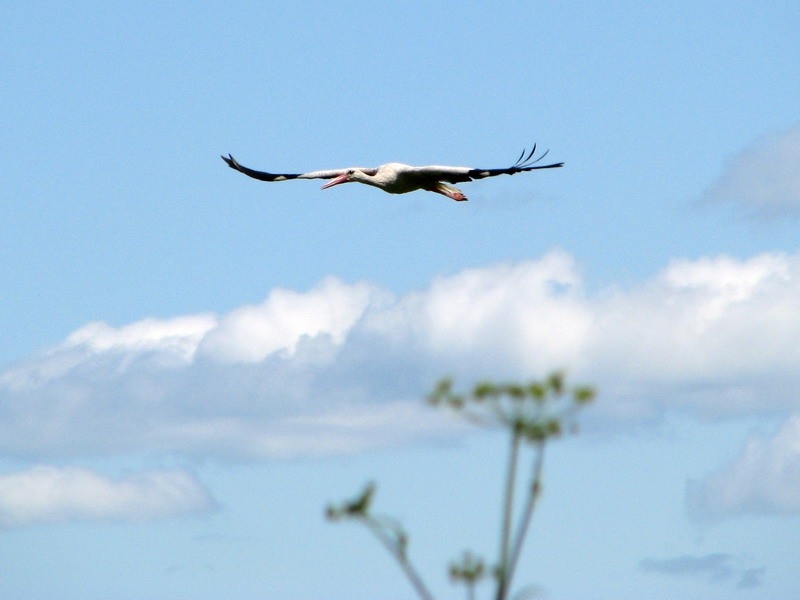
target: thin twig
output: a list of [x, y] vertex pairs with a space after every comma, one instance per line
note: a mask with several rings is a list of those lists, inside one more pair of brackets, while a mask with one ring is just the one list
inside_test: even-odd
[[508, 567], [507, 578], [507, 583], [509, 586], [519, 559], [527, 532], [536, 504], [541, 492], [541, 478], [544, 459], [545, 441], [541, 439], [536, 446], [536, 454], [532, 476], [531, 484], [525, 507], [520, 516], [520, 520], [519, 527], [516, 533], [513, 549]]
[[377, 538], [380, 542], [397, 561], [404, 573], [411, 583], [418, 595], [423, 600], [434, 600], [433, 596], [427, 588], [419, 575], [407, 558], [404, 551], [400, 549], [398, 542], [387, 535], [384, 527], [383, 527], [373, 519], [368, 517], [361, 517], [367, 527]]

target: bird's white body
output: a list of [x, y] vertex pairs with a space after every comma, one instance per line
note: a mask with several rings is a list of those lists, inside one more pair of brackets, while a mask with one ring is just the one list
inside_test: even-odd
[[447, 178], [447, 173], [456, 171], [466, 174], [470, 168], [462, 167], [449, 167], [437, 166], [415, 167], [401, 163], [388, 163], [373, 169], [349, 169], [341, 175], [322, 187], [325, 188], [345, 182], [357, 182], [377, 187], [388, 193], [395, 194], [403, 194], [422, 189], [442, 193], [456, 200], [466, 200], [465, 196], [455, 188], [446, 185], [437, 180]]
[[419, 189], [423, 182], [413, 176], [413, 167], [400, 163], [388, 163], [378, 167], [375, 175], [370, 175], [366, 172], [362, 170], [354, 172], [351, 176], [351, 180], [381, 188], [388, 193], [397, 194], [407, 193]]
[[558, 163], [547, 165], [536, 165], [547, 153], [534, 160], [532, 158], [536, 148], [535, 144], [533, 149], [526, 157], [524, 150], [516, 163], [511, 167], [499, 169], [477, 169], [473, 168], [435, 165], [419, 167], [393, 162], [372, 168], [358, 167], [318, 171], [299, 174], [276, 174], [255, 170], [242, 166], [230, 155], [221, 157], [232, 168], [256, 179], [264, 181], [282, 181], [290, 179], [331, 179], [322, 189], [349, 182], [357, 182], [379, 188], [388, 193], [395, 194], [402, 194], [418, 190], [424, 190], [439, 193], [457, 201], [467, 200], [466, 196], [458, 189], [443, 182], [453, 183], [465, 182], [503, 174], [512, 174], [534, 170], [561, 167], [564, 163]]

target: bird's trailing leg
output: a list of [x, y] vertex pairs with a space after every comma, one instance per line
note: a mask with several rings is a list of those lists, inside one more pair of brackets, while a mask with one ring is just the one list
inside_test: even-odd
[[456, 201], [467, 201], [468, 199], [459, 189], [445, 184], [441, 182], [437, 182], [434, 186], [424, 188], [424, 189], [444, 195]]

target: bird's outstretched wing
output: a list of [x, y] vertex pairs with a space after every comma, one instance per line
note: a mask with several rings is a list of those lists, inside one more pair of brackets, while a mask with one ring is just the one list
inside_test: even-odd
[[518, 159], [510, 168], [483, 169], [467, 167], [451, 167], [441, 166], [419, 167], [415, 169], [421, 175], [425, 174], [440, 181], [446, 181], [450, 183], [460, 183], [505, 174], [512, 175], [516, 173], [542, 169], [558, 168], [564, 166], [563, 162], [542, 165], [538, 163], [548, 154], [549, 150], [534, 159], [536, 145], [535, 143], [531, 151], [523, 150]]
[[548, 149], [537, 158], [534, 158], [536, 150], [536, 144], [534, 144], [532, 149], [528, 154], [524, 149], [515, 164], [508, 168], [492, 169], [472, 169], [468, 174], [471, 179], [480, 179], [505, 174], [512, 175], [516, 173], [540, 169], [559, 168], [563, 166], [563, 162], [542, 165], [538, 164], [548, 153]]
[[229, 167], [257, 180], [270, 182], [297, 179], [331, 179], [343, 174], [349, 170], [348, 168], [317, 171], [305, 173], [284, 173], [278, 174], [255, 170], [242, 165], [230, 154], [227, 156], [220, 156]]

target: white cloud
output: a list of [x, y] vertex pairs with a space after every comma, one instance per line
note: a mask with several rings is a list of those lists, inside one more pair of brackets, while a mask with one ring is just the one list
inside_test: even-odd
[[382, 294], [366, 284], [347, 285], [334, 278], [327, 278], [316, 287], [305, 294], [283, 289], [273, 290], [261, 305], [242, 307], [225, 316], [203, 339], [199, 349], [201, 353], [223, 362], [259, 362], [274, 352], [283, 351], [293, 354], [303, 336], [313, 337], [322, 334], [329, 335], [334, 343], [341, 344], [346, 334], [370, 303]]
[[588, 360], [597, 377], [643, 388], [641, 392], [650, 396], [663, 390], [671, 395], [657, 402], [722, 416], [797, 406], [797, 397], [790, 391], [800, 384], [797, 367], [800, 363], [800, 346], [794, 342], [800, 334], [800, 313], [796, 309], [800, 300], [800, 257], [776, 253], [760, 255], [744, 261], [723, 257], [674, 262], [664, 271], [638, 288], [612, 294], [606, 301], [597, 303]]
[[571, 256], [554, 251], [539, 260], [477, 268], [434, 280], [428, 288], [398, 297], [369, 283], [347, 284], [331, 277], [307, 292], [274, 290], [262, 304], [237, 309], [226, 315], [190, 315], [167, 320], [149, 319], [118, 328], [95, 322], [78, 330], [61, 344], [0, 372], [0, 453], [39, 460], [54, 456], [104, 455], [148, 449], [204, 456], [265, 457], [355, 451], [449, 430], [453, 425], [420, 402], [438, 378], [450, 374], [466, 385], [480, 378], [536, 377], [556, 368], [567, 368], [574, 380], [596, 384], [602, 396], [586, 417], [635, 424], [675, 409], [716, 418], [800, 410], [800, 344], [800, 256], [774, 253], [741, 260], [723, 257], [676, 261], [649, 280], [628, 289], [605, 289], [589, 295]]
[[114, 328], [102, 322], [89, 323], [69, 335], [63, 344], [13, 369], [0, 373], [0, 386], [16, 391], [41, 387], [50, 381], [62, 378], [96, 360], [103, 362], [115, 361], [117, 370], [124, 371], [134, 359], [148, 358], [161, 366], [184, 366], [192, 362], [199, 343], [216, 325], [216, 318], [212, 315], [192, 315], [163, 320], [148, 318], [119, 328]]
[[191, 360], [199, 342], [217, 323], [213, 315], [198, 315], [175, 318], [168, 320], [147, 319], [116, 329], [101, 322], [91, 323], [76, 331], [67, 338], [65, 345], [84, 347], [95, 353], [108, 352], [132, 352], [155, 351], [172, 354], [185, 360]]
[[717, 519], [752, 514], [800, 515], [800, 415], [792, 415], [774, 436], [768, 439], [753, 437], [748, 441], [741, 455], [728, 465], [699, 482], [690, 482], [687, 492], [688, 507], [691, 515], [703, 519]]
[[0, 475], [0, 527], [17, 527], [46, 522], [110, 520], [148, 520], [204, 512], [213, 508], [214, 503], [207, 491], [189, 474], [183, 470], [143, 472], [114, 481], [87, 469], [75, 467], [57, 467], [40, 465], [23, 472]]
[[426, 330], [422, 334], [432, 354], [466, 356], [478, 363], [487, 358], [487, 349], [492, 349], [495, 361], [512, 364], [520, 371], [530, 370], [541, 358], [545, 359], [540, 367], [578, 362], [592, 321], [591, 310], [583, 297], [579, 277], [572, 259], [564, 253], [554, 252], [539, 261], [512, 265], [503, 264], [489, 269], [469, 269], [456, 276], [436, 279], [422, 299], [417, 318], [421, 318]]
[[751, 209], [756, 213], [767, 216], [800, 215], [800, 129], [799, 125], [781, 133], [762, 137], [738, 155], [729, 160], [721, 176], [707, 191], [706, 196], [711, 201], [732, 201], [740, 203]]

